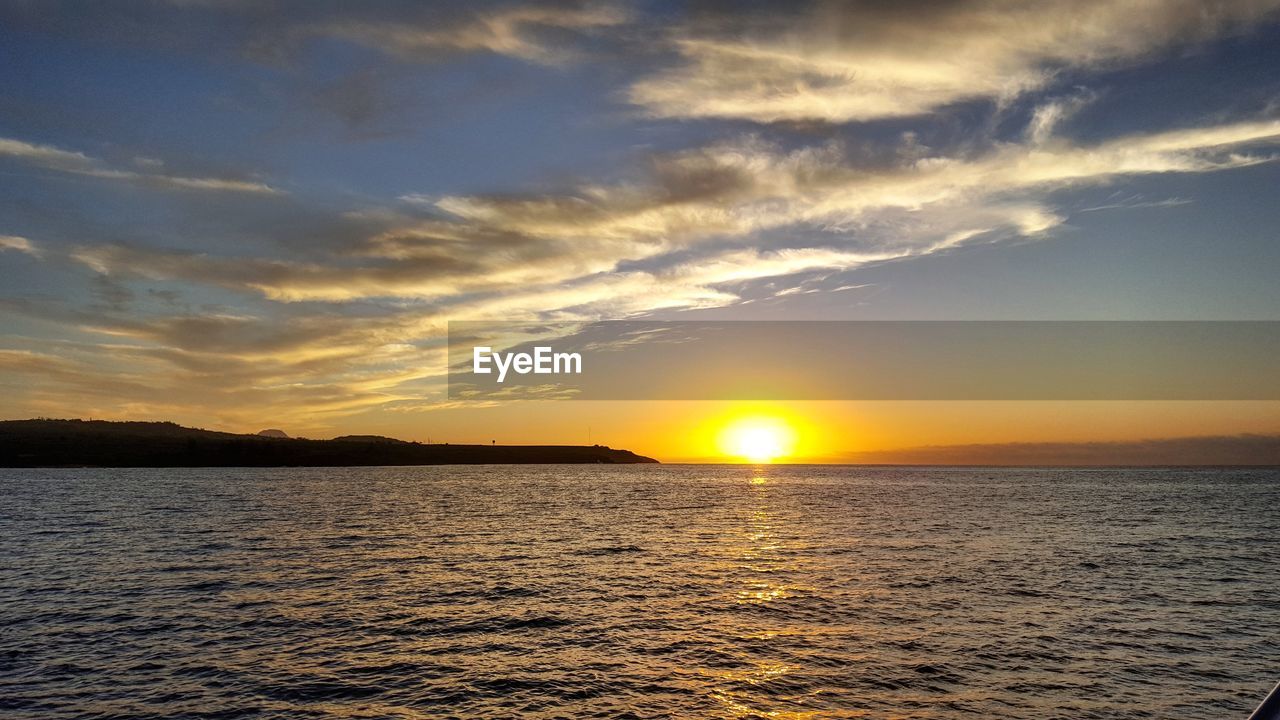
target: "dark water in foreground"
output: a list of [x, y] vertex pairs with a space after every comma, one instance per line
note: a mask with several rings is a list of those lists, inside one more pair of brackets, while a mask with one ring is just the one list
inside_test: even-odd
[[1280, 472], [1228, 470], [1040, 470], [546, 466], [542, 467], [170, 470], [0, 470], [0, 717], [233, 717], [1155, 718], [1244, 718], [1280, 673]]

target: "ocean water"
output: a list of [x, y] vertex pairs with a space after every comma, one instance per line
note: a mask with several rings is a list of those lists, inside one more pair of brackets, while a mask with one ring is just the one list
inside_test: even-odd
[[1104, 470], [691, 466], [532, 466], [336, 469], [0, 470], [0, 718], [499, 718], [1243, 718], [1280, 676], [1280, 470]]

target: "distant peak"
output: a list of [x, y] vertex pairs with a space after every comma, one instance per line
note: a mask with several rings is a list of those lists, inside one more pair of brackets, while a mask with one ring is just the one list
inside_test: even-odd
[[258, 436], [274, 438], [282, 438], [287, 439], [291, 437], [281, 429], [263, 429], [256, 433]]

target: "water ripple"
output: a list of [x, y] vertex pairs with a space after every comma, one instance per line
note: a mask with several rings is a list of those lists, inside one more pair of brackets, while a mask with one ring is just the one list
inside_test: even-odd
[[0, 470], [6, 510], [0, 529], [0, 714], [7, 718], [403, 718], [436, 717], [635, 718], [1242, 718], [1271, 684], [1280, 661], [1280, 603], [1274, 591], [1275, 558], [1280, 556], [1280, 472], [1272, 470], [1002, 470], [787, 467], [604, 466], [155, 470]]

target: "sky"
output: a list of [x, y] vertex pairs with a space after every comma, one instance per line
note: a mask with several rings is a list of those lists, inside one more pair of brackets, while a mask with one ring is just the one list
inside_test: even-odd
[[181, 0], [112, 3], [0, 0], [0, 415], [155, 420], [245, 433], [273, 426], [313, 438], [355, 433], [449, 442], [600, 442], [674, 460], [708, 457], [717, 425], [744, 411], [785, 415], [798, 430], [796, 455], [820, 460], [905, 447], [964, 444], [1105, 442], [1280, 432], [1280, 405], [1272, 402], [804, 402], [741, 407], [725, 403], [537, 401], [470, 404], [446, 398], [444, 340], [449, 320], [584, 321], [603, 319], [1280, 320], [1280, 196], [1280, 0], [1003, 0], [812, 3], [641, 2], [359, 3]]

